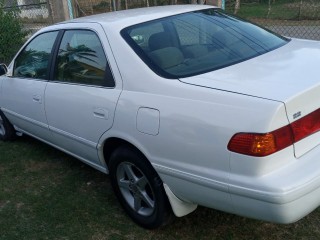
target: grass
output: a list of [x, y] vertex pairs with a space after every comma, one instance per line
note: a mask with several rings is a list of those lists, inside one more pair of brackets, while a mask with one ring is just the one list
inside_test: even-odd
[[152, 231], [143, 229], [134, 224], [126, 215], [120, 206], [112, 191], [108, 176], [101, 173], [85, 165], [79, 161], [34, 139], [27, 137], [23, 137], [14, 142], [0, 142], [0, 239], [6, 240], [17, 239], [70, 239], [85, 240], [90, 239], [94, 240], [111, 239], [117, 240], [124, 239], [164, 239], [168, 240], [181, 239], [320, 239], [320, 209], [315, 211], [295, 224], [285, 225], [278, 225], [245, 218], [210, 209], [199, 207], [194, 213], [182, 218], [176, 218], [171, 225]]
[[[302, 5], [299, 0], [276, 0], [271, 4], [270, 12], [269, 9], [268, 1], [254, 2], [242, 2], [241, 7], [238, 13], [239, 16], [249, 19], [264, 19], [287, 20], [320, 20], [320, 2], [316, 1], [308, 1], [304, 0]], [[227, 11], [232, 13], [234, 8], [233, 2], [227, 2]]]

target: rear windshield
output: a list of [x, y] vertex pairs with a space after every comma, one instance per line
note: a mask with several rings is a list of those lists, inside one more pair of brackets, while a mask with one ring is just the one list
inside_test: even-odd
[[179, 78], [192, 76], [222, 68], [235, 64], [268, 52], [281, 46], [287, 43], [287, 39], [244, 20], [227, 14], [220, 10], [216, 9], [207, 9], [168, 17], [128, 27], [121, 31], [122, 36], [133, 49], [151, 69], [161, 76], [168, 78]]

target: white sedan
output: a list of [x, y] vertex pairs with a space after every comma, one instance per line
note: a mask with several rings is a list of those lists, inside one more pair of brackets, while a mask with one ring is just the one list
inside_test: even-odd
[[46, 27], [35, 34], [21, 49], [7, 68], [1, 67], [6, 74], [0, 78], [0, 139], [11, 140], [22, 134], [30, 135], [53, 146], [110, 175], [111, 182], [119, 201], [132, 219], [143, 227], [154, 228], [169, 222], [173, 215], [180, 217], [192, 212], [200, 205], [248, 217], [281, 223], [291, 223], [305, 216], [320, 205], [320, 69], [320, 42], [290, 39], [275, 34], [248, 22], [229, 15], [215, 7], [186, 5], [147, 8], [116, 12], [81, 18]]

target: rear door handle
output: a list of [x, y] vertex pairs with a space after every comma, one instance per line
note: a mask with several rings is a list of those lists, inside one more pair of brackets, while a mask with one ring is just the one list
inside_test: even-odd
[[93, 112], [94, 117], [104, 119], [108, 119], [108, 111], [106, 109], [100, 108], [95, 108]]
[[39, 95], [33, 95], [33, 101], [38, 103], [41, 104], [42, 102], [42, 97]]

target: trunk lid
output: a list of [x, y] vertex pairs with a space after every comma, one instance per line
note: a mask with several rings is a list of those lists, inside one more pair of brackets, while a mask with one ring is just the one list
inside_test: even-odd
[[[277, 49], [244, 62], [237, 64], [218, 70], [196, 76], [180, 79], [180, 81], [189, 84], [252, 96], [277, 101], [283, 102], [286, 107], [288, 120], [291, 123], [301, 118], [314, 111], [320, 107], [320, 42], [305, 40], [292, 39], [289, 43]], [[295, 146], [295, 154], [298, 158], [311, 149], [320, 144], [320, 131], [294, 144]]]

